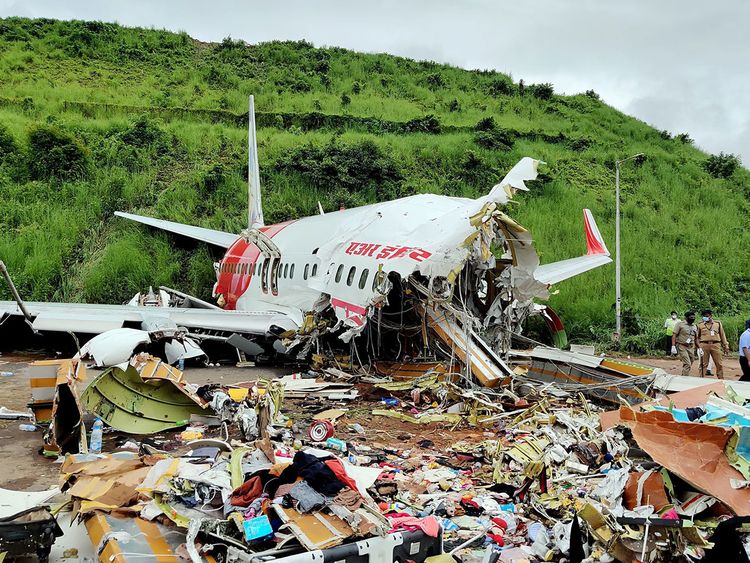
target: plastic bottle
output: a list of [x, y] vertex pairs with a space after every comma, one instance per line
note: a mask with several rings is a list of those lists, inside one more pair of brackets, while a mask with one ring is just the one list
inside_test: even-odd
[[23, 431], [33, 432], [37, 429], [35, 425], [31, 424], [19, 424], [19, 429]]
[[101, 453], [102, 445], [103, 427], [103, 423], [98, 417], [93, 425], [91, 434], [90, 438], [89, 453]]

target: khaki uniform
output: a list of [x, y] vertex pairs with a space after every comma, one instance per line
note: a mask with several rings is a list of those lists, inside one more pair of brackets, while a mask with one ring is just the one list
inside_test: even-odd
[[703, 352], [703, 356], [701, 360], [701, 377], [705, 376], [709, 363], [709, 358], [713, 358], [714, 363], [716, 367], [716, 377], [723, 380], [722, 353], [722, 349], [728, 350], [729, 346], [724, 331], [723, 326], [720, 321], [713, 319], [707, 322], [701, 322], [697, 324], [698, 334], [698, 344]]
[[684, 321], [681, 321], [674, 326], [673, 332], [676, 342], [678, 357], [682, 362], [682, 375], [690, 375], [690, 371], [692, 364], [695, 360], [696, 356], [696, 350], [697, 328], [695, 324], [691, 325]]

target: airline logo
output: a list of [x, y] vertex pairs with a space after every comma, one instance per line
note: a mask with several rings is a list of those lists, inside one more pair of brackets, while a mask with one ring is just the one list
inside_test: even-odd
[[421, 262], [430, 257], [432, 253], [417, 247], [403, 246], [383, 245], [371, 243], [351, 242], [345, 252], [347, 255], [372, 257], [378, 260], [385, 260], [403, 258], [409, 258], [417, 262]]

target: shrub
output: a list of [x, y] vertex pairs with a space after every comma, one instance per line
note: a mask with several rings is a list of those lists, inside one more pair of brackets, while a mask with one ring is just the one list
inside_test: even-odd
[[299, 174], [312, 185], [327, 191], [339, 189], [352, 193], [358, 193], [372, 188], [380, 196], [397, 188], [402, 179], [402, 175], [393, 159], [382, 151], [375, 143], [368, 139], [351, 145], [341, 145], [334, 141], [323, 147], [317, 147], [311, 144], [297, 149], [284, 159], [276, 164], [276, 168], [283, 171], [292, 171]]
[[496, 122], [492, 116], [488, 116], [480, 120], [474, 127], [475, 131], [491, 131], [497, 128]]
[[579, 138], [571, 139], [568, 143], [569, 148], [573, 151], [577, 152], [581, 152], [585, 150], [590, 147], [593, 143], [592, 139], [584, 137]]
[[360, 83], [355, 81], [353, 84], [352, 89], [352, 93], [356, 95], [360, 94], [361, 90], [361, 86]]
[[409, 133], [418, 132], [435, 134], [439, 134], [441, 131], [441, 125], [438, 118], [431, 114], [420, 118], [413, 119], [405, 123], [403, 127], [403, 131]]
[[488, 94], [491, 96], [498, 96], [502, 95], [506, 96], [514, 94], [514, 86], [512, 82], [508, 77], [503, 79], [498, 79], [494, 80], [489, 84], [488, 89]]
[[341, 95], [341, 105], [345, 107], [351, 104], [351, 98], [345, 93]]
[[681, 133], [677, 135], [674, 138], [685, 144], [691, 145], [695, 142], [694, 141], [690, 136], [688, 133]]
[[456, 112], [460, 110], [460, 105], [459, 101], [455, 98], [449, 102], [448, 107], [448, 111], [451, 112]]
[[0, 162], [4, 160], [8, 156], [14, 154], [17, 150], [17, 146], [14, 137], [11, 135], [6, 126], [0, 123]]
[[475, 132], [474, 139], [475, 143], [484, 148], [494, 150], [502, 150], [506, 151], [511, 149], [513, 142], [512, 137], [506, 132], [500, 129], [493, 129], [495, 130], [483, 131], [479, 131]]
[[725, 154], [721, 152], [717, 155], [711, 155], [703, 164], [703, 168], [712, 176], [716, 178], [727, 178], [731, 177], [735, 170], [740, 165], [740, 161], [739, 157], [733, 154]]
[[599, 94], [592, 89], [590, 89], [585, 91], [584, 95], [594, 100], [600, 101], [600, 98]]
[[159, 151], [165, 149], [168, 143], [168, 136], [166, 132], [161, 129], [157, 123], [145, 115], [141, 115], [136, 120], [121, 136], [123, 142], [128, 145], [140, 148], [153, 148]]
[[554, 93], [554, 88], [552, 84], [548, 83], [544, 83], [540, 84], [533, 84], [526, 87], [526, 90], [533, 96], [539, 99], [546, 100], [550, 100]]
[[475, 126], [474, 141], [481, 147], [492, 150], [510, 150], [514, 141], [511, 134], [499, 128], [492, 116], [481, 119]]
[[83, 177], [88, 170], [90, 153], [79, 138], [52, 125], [38, 125], [29, 131], [29, 171], [33, 179], [46, 179], [50, 178], [71, 179]]
[[442, 75], [438, 73], [433, 73], [426, 76], [425, 80], [429, 88], [434, 90], [435, 89], [441, 88], [445, 86], [445, 81]]

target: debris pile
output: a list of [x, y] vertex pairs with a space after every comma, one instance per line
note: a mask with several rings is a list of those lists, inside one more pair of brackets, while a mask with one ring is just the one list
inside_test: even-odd
[[[325, 560], [420, 561], [430, 562], [619, 561], [719, 560], [717, 553], [744, 562], [744, 517], [750, 516], [750, 450], [747, 445], [750, 409], [744, 406], [747, 389], [741, 383], [705, 385], [660, 398], [623, 398], [619, 410], [608, 410], [591, 398], [578, 381], [537, 381], [517, 366], [503, 385], [481, 388], [439, 362], [378, 362], [371, 374], [329, 368], [233, 385], [191, 385], [180, 370], [142, 352], [125, 363], [94, 373], [79, 360], [43, 361], [31, 365], [36, 420], [48, 419], [44, 453], [62, 460], [60, 487], [72, 504], [72, 520], [84, 528], [100, 561], [168, 555], [191, 561], [298, 561], [301, 554], [322, 554]], [[569, 358], [568, 372], [627, 372], [639, 379], [638, 366], [606, 359], [587, 360], [579, 354]], [[89, 452], [86, 429], [93, 415], [106, 424], [102, 453]], [[543, 356], [565, 371], [558, 353], [531, 351], [532, 365]], [[637, 388], [608, 381], [594, 386], [597, 391]]]

